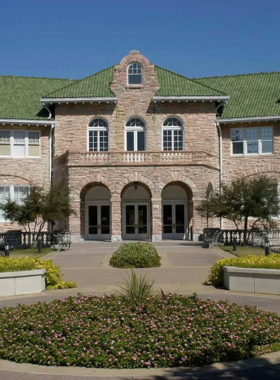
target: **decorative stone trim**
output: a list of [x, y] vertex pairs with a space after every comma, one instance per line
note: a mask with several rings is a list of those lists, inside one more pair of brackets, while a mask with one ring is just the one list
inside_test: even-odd
[[0, 273], [0, 297], [9, 296], [26, 294], [39, 293], [45, 291], [45, 277], [46, 269], [37, 269], [35, 270], [22, 271], [12, 272], [6, 272]]
[[230, 266], [223, 267], [224, 275], [224, 286], [228, 289], [234, 291], [249, 292], [254, 293], [273, 294], [280, 295], [280, 270], [272, 269], [245, 268]]

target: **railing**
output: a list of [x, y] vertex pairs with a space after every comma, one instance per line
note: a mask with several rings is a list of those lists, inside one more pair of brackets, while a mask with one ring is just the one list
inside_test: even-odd
[[[30, 233], [26, 232], [16, 231], [10, 231], [12, 232], [0, 233], [0, 242], [11, 245], [15, 248], [28, 248], [36, 244], [37, 244], [37, 234]], [[42, 236], [42, 247], [45, 248], [50, 247], [53, 243], [54, 245], [54, 234], [49, 232], [43, 232], [39, 234]]]
[[63, 163], [70, 166], [81, 165], [92, 165], [96, 166], [101, 165], [117, 165], [128, 164], [143, 165], [175, 163], [201, 165], [206, 165], [218, 167], [219, 164], [218, 157], [207, 152], [203, 151], [169, 151], [149, 152], [145, 151], [129, 152], [83, 152], [69, 151], [55, 159], [55, 164], [59, 165]]
[[[235, 235], [237, 244], [240, 245], [244, 244], [245, 241], [244, 236], [244, 230], [222, 230], [218, 228], [205, 228], [204, 231], [204, 241], [211, 242], [215, 238], [218, 243], [226, 245], [233, 245], [234, 234]], [[264, 247], [267, 238], [270, 246], [280, 246], [280, 229], [274, 229], [269, 231], [253, 230], [254, 231], [248, 230], [247, 233], [247, 244], [254, 246], [259, 246]]]

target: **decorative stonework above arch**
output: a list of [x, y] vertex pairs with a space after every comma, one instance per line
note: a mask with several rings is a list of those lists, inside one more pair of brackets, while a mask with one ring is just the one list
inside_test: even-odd
[[30, 186], [31, 185], [38, 185], [38, 184], [34, 178], [27, 174], [25, 174], [23, 175], [18, 173], [17, 171], [5, 168], [1, 168], [0, 175], [0, 177], [12, 177], [19, 178], [23, 180], [28, 182]]
[[99, 174], [95, 175], [90, 175], [86, 177], [81, 181], [80, 181], [78, 186], [75, 187], [75, 189], [72, 189], [72, 193], [73, 193], [80, 197], [80, 195], [83, 189], [87, 187], [86, 186], [92, 183], [96, 183], [97, 184], [106, 186], [111, 193], [112, 195], [113, 191], [113, 185], [111, 181], [104, 177]]
[[181, 182], [185, 184], [191, 189], [194, 198], [195, 197], [196, 197], [198, 193], [198, 190], [196, 184], [188, 177], [176, 171], [177, 172], [172, 172], [168, 175], [159, 183], [158, 184], [158, 189], [160, 192], [161, 193], [164, 187], [173, 182]]
[[148, 178], [138, 173], [133, 173], [128, 176], [124, 178], [119, 182], [118, 183], [116, 187], [116, 190], [120, 196], [124, 187], [125, 188], [128, 184], [135, 182], [143, 183], [150, 191], [151, 193], [152, 198], [154, 194], [154, 190], [155, 186], [153, 182]]

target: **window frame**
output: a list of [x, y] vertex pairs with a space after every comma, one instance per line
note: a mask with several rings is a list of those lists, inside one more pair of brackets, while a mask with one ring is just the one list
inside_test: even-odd
[[[9, 132], [10, 134], [10, 144], [2, 144], [3, 145], [9, 145], [10, 147], [10, 155], [0, 155], [1, 158], [9, 158], [20, 159], [25, 158], [32, 159], [32, 158], [36, 159], [41, 158], [41, 139], [42, 135], [40, 130], [31, 130], [9, 129], [0, 129], [0, 132]], [[29, 133], [35, 133], [33, 132], [38, 133], [39, 137], [39, 155], [37, 156], [30, 156], [29, 153], [29, 146], [32, 144], [29, 144], [30, 136], [29, 138]], [[19, 132], [24, 133], [24, 144], [15, 144], [15, 132]], [[24, 145], [25, 155], [15, 155], [15, 146], [17, 146], [18, 145]], [[0, 144], [1, 146], [1, 141], [0, 140]], [[36, 145], [38, 144], [34, 144], [32, 145]]]
[[[105, 118], [97, 116], [97, 117], [92, 118], [88, 123], [87, 128], [87, 151], [90, 152], [108, 152], [109, 150], [109, 124], [107, 120]], [[96, 150], [90, 150], [90, 138], [89, 133], [90, 131], [94, 131], [98, 132], [97, 135], [97, 145], [98, 149]], [[106, 131], [107, 133], [107, 150], [100, 150], [100, 132], [102, 131]], [[106, 126], [90, 126], [90, 123], [94, 122], [94, 120], [101, 120], [106, 123]]]
[[[131, 117], [126, 121], [124, 131], [124, 151], [127, 152], [143, 152], [147, 150], [146, 131], [146, 124], [142, 117], [136, 116], [135, 117]], [[134, 150], [127, 150], [127, 132], [134, 132], [134, 145]], [[144, 150], [141, 150], [135, 149], [135, 146], [137, 149], [138, 145], [138, 132], [144, 132]], [[127, 124], [133, 119], [141, 121], [144, 124], [141, 126], [128, 126]]]
[[[170, 152], [174, 151], [176, 152], [180, 152], [185, 150], [184, 137], [184, 124], [181, 118], [177, 116], [173, 115], [170, 116], [164, 119], [164, 120], [162, 123], [162, 151], [166, 152]], [[175, 139], [174, 138], [174, 131], [175, 131], [178, 130], [182, 131], [182, 149], [180, 150], [170, 149], [172, 150], [166, 149], [165, 151], [164, 146], [164, 131], [171, 131], [172, 133], [172, 138], [171, 142], [172, 144], [172, 148], [174, 148]], [[181, 126], [173, 126], [175, 125], [169, 126], [165, 126], [164, 123], [167, 122], [168, 119], [177, 119], [181, 124]]]
[[[7, 199], [15, 200], [15, 188], [19, 188], [20, 187], [30, 189], [30, 185], [18, 185], [11, 184], [13, 185], [0, 184], [0, 188], [9, 188], [9, 198]], [[8, 220], [2, 219], [1, 210], [0, 212], [0, 223], [11, 222]], [[0, 203], [1, 205], [1, 201]]]
[[[254, 156], [252, 157], [259, 156], [263, 156], [272, 155], [274, 152], [274, 130], [273, 126], [259, 126], [255, 127], [250, 127], [230, 128], [230, 156], [235, 157], [240, 157], [245, 156], [249, 157]], [[258, 152], [256, 153], [248, 153], [248, 142], [251, 141], [256, 141], [254, 140], [247, 140], [247, 135], [246, 137], [247, 130], [251, 130], [249, 129], [254, 130], [253, 129], [257, 130], [257, 136]], [[235, 130], [242, 130], [242, 140], [238, 142], [243, 142], [243, 153], [233, 153], [233, 147], [234, 141], [232, 141], [232, 131], [234, 131]], [[268, 129], [270, 128], [272, 132], [272, 136], [271, 140], [262, 140], [261, 137], [261, 129]], [[272, 151], [270, 152], [262, 152], [262, 142], [264, 141], [272, 141]]]
[[[127, 78], [126, 83], [127, 81], [127, 86], [133, 86], [131, 87], [143, 86], [143, 68], [142, 64], [136, 61], [132, 62], [131, 61], [127, 67]], [[140, 66], [141, 70], [141, 74], [129, 74], [129, 71], [130, 67], [134, 64], [138, 64]], [[141, 75], [141, 82], [139, 83], [129, 83], [129, 77], [134, 75]]]

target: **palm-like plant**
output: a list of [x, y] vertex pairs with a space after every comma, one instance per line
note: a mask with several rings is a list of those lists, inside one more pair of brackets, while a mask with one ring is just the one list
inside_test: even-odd
[[130, 274], [127, 275], [123, 282], [117, 285], [121, 289], [117, 293], [136, 304], [140, 304], [146, 301], [150, 297], [155, 295], [154, 284], [154, 280], [150, 280], [145, 274], [137, 276], [133, 269]]

